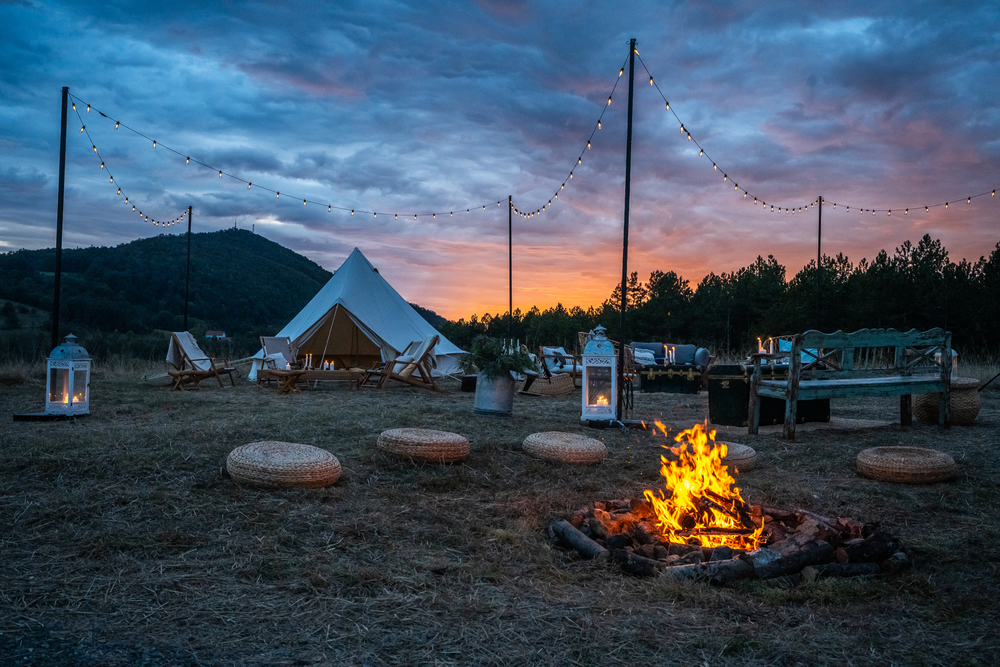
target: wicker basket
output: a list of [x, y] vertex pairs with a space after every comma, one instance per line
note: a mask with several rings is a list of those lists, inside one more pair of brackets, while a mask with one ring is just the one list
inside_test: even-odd
[[518, 389], [518, 393], [529, 395], [543, 396], [550, 395], [562, 395], [572, 393], [576, 388], [572, 374], [561, 373], [552, 375], [549, 379], [541, 376], [529, 379], [519, 383]]
[[527, 436], [523, 443], [523, 450], [531, 456], [544, 459], [564, 462], [577, 465], [585, 465], [599, 463], [606, 456], [607, 448], [601, 441], [583, 436], [569, 433], [552, 431], [536, 433]]
[[866, 477], [878, 480], [905, 483], [930, 483], [946, 481], [955, 476], [956, 464], [951, 456], [931, 449], [901, 446], [867, 448], [857, 456], [856, 465], [859, 473]]
[[724, 444], [727, 448], [727, 455], [722, 459], [722, 463], [737, 472], [746, 472], [755, 468], [757, 463], [757, 455], [755, 450], [749, 446], [737, 443], [727, 443], [719, 442], [715, 444]]
[[419, 428], [398, 428], [384, 431], [379, 435], [376, 449], [395, 456], [417, 460], [441, 463], [455, 462], [465, 459], [470, 451], [469, 441], [464, 437], [455, 433]]
[[332, 485], [339, 479], [342, 469], [339, 460], [330, 452], [310, 445], [273, 441], [262, 441], [244, 445], [233, 450], [228, 456], [226, 466], [230, 475], [235, 481], [265, 488], [319, 488]]
[[[957, 378], [951, 381], [949, 415], [951, 425], [968, 425], [974, 422], [980, 410], [979, 381], [974, 378]], [[913, 397], [913, 412], [918, 421], [927, 424], [938, 424], [939, 398], [938, 392], [928, 394], [918, 394]]]

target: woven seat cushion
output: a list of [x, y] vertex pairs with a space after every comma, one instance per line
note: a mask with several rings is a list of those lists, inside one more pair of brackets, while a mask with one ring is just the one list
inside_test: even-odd
[[309, 445], [275, 441], [262, 441], [244, 445], [233, 450], [227, 458], [227, 471], [235, 481], [265, 488], [319, 488], [332, 485], [339, 479], [342, 469], [339, 460], [328, 451]]
[[598, 463], [606, 456], [607, 449], [602, 441], [575, 434], [554, 431], [535, 433], [527, 436], [523, 443], [523, 450], [530, 455], [539, 458], [582, 465]]
[[[979, 392], [979, 381], [974, 378], [956, 378], [951, 381], [950, 394], [950, 424], [955, 425], [968, 425], [973, 423], [978, 415], [981, 408], [981, 402]], [[927, 424], [938, 424], [939, 403], [940, 395], [936, 393], [914, 395], [912, 406], [914, 416], [921, 422]]]
[[866, 449], [857, 455], [856, 464], [859, 474], [876, 480], [906, 483], [930, 483], [950, 480], [956, 474], [956, 465], [952, 457], [944, 453], [924, 448], [900, 446], [890, 446]]
[[737, 443], [727, 443], [719, 442], [716, 444], [724, 444], [727, 448], [727, 454], [722, 458], [722, 463], [732, 469], [738, 472], [746, 472], [755, 468], [757, 461], [757, 455], [755, 450], [749, 446]]
[[443, 463], [459, 461], [465, 459], [470, 451], [469, 441], [464, 437], [455, 433], [419, 428], [398, 428], [384, 431], [378, 436], [377, 449], [392, 455], [418, 460]]

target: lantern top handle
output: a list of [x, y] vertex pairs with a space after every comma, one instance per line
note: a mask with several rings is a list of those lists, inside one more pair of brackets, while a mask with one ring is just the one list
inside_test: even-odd
[[89, 353], [82, 347], [76, 343], [77, 337], [72, 334], [65, 336], [65, 342], [52, 350], [49, 359], [77, 360], [90, 360]]
[[602, 339], [607, 339], [606, 332], [606, 328], [598, 324], [592, 331], [595, 338]]

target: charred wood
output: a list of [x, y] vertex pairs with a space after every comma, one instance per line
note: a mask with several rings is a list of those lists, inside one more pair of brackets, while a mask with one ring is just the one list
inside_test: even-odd
[[552, 524], [552, 532], [561, 540], [573, 548], [583, 557], [589, 559], [606, 559], [609, 554], [608, 550], [598, 544], [575, 528], [568, 522], [564, 520], [558, 520]]
[[751, 578], [754, 576], [754, 569], [751, 564], [739, 559], [730, 559], [730, 560], [672, 566], [665, 569], [661, 575], [676, 580], [684, 580], [707, 581], [714, 584], [724, 584], [735, 580]]
[[621, 565], [622, 568], [628, 573], [639, 576], [655, 576], [666, 567], [665, 563], [640, 555], [628, 549], [616, 549], [611, 552], [613, 560]]
[[868, 538], [860, 542], [847, 543], [844, 548], [849, 562], [853, 563], [862, 562], [879, 562], [886, 559], [899, 550], [899, 544], [896, 539], [883, 530], [879, 529]]

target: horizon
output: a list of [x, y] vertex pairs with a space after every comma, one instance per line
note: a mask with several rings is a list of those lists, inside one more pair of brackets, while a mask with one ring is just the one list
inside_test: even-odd
[[[143, 222], [122, 202], [126, 195], [154, 220], [173, 220], [192, 205], [196, 233], [245, 226], [333, 271], [357, 245], [405, 299], [453, 320], [508, 310], [507, 194], [519, 210], [545, 212], [513, 221], [514, 309], [599, 306], [621, 281], [629, 38], [637, 38], [627, 273], [674, 272], [695, 287], [708, 273], [731, 273], [771, 254], [792, 276], [817, 258], [817, 197], [823, 196], [822, 254], [844, 254], [854, 264], [928, 234], [943, 243], [953, 261], [989, 256], [1000, 239], [1000, 203], [992, 194], [1000, 179], [999, 49], [1000, 13], [977, 3], [932, 2], [913, 8], [886, 1], [803, 8], [774, 0], [726, 5], [635, 3], [621, 10], [511, 0], [454, 6], [441, 3], [366, 3], [363, 9], [290, 3], [242, 6], [238, 15], [222, 5], [185, 6], [25, 0], [0, 6], [0, 58], [11, 66], [0, 71], [0, 141], [7, 163], [0, 173], [0, 252], [54, 246], [61, 86], [81, 103], [68, 116], [64, 247], [117, 244], [187, 229]], [[772, 213], [753, 203], [754, 196], [787, 211]]]

